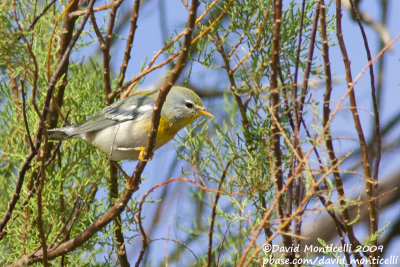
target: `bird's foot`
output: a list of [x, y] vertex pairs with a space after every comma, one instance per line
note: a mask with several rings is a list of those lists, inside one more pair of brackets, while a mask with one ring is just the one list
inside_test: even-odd
[[138, 158], [141, 161], [143, 161], [147, 162], [153, 158], [151, 157], [150, 157], [147, 159], [144, 158], [144, 152], [146, 148], [144, 147], [137, 147], [133, 149], [140, 152]]

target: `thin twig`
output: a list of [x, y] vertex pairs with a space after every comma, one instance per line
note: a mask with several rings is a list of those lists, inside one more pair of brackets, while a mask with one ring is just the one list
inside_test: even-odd
[[[165, 186], [173, 182], [177, 182], [179, 181], [191, 183], [202, 190], [215, 193], [219, 195], [224, 194], [228, 194], [226, 193], [221, 191], [220, 188], [217, 190], [208, 188], [192, 180], [185, 178], [171, 178], [171, 179], [155, 185], [149, 190], [144, 194], [139, 204], [137, 215], [137, 219], [140, 232], [141, 232], [143, 245], [142, 246], [141, 254], [144, 254], [145, 250], [145, 249], [150, 241], [143, 227], [141, 215], [142, 216], [143, 205], [144, 204], [146, 199], [152, 192], [158, 188]], [[143, 243], [147, 241], [147, 244]]]
[[299, 105], [297, 104], [297, 100], [296, 98], [295, 105], [295, 123], [297, 127], [300, 127], [300, 122], [302, 119], [303, 115], [303, 111], [306, 95], [307, 95], [309, 79], [311, 73], [312, 61], [314, 53], [316, 33], [317, 33], [317, 29], [319, 17], [320, 8], [319, 5], [319, 1], [316, 6], [312, 27], [307, 57], [306, 68], [304, 72], [304, 75], [302, 89], [300, 97]]
[[[332, 90], [332, 77], [330, 65], [329, 52], [329, 48], [327, 32], [326, 27], [327, 27], [326, 20], [326, 9], [325, 5], [324, 0], [319, 0], [319, 5], [321, 8], [320, 17], [321, 25], [320, 29], [322, 41], [322, 56], [324, 60], [324, 69], [325, 73], [326, 85], [324, 96], [323, 109], [323, 120], [322, 124], [326, 130], [326, 138], [324, 139], [331, 166], [338, 166], [337, 164], [338, 160], [335, 152], [332, 140], [330, 125], [328, 123], [330, 116], [330, 102]], [[334, 180], [339, 198], [339, 201], [341, 209], [341, 213], [345, 221], [344, 225], [344, 229], [347, 234], [351, 236], [350, 240], [355, 240], [353, 232], [352, 226], [346, 223], [349, 219], [349, 217], [346, 198], [342, 181], [340, 173], [338, 167], [333, 170]], [[349, 253], [347, 250], [345, 254], [348, 264], [349, 262]], [[339, 227], [338, 230], [342, 241], [343, 239], [342, 232]], [[334, 218], [334, 220], [337, 225], [338, 221]]]
[[[284, 229], [293, 221], [295, 217], [300, 215], [303, 211], [303, 207], [314, 195], [317, 191], [319, 186], [328, 176], [332, 171], [332, 169], [326, 171], [319, 180], [312, 184], [311, 188], [309, 190], [300, 204], [290, 217], [286, 218], [286, 220], [282, 223], [277, 231], [263, 243], [266, 244], [270, 242], [279, 234], [286, 231]], [[257, 239], [261, 232], [263, 224], [266, 223], [268, 218], [273, 210], [277, 204], [277, 198], [274, 198], [274, 201], [270, 204], [270, 208], [265, 212], [262, 220], [256, 232], [252, 236], [251, 240], [245, 250], [242, 254], [237, 266], [249, 266], [253, 259], [260, 251], [263, 247], [263, 245], [257, 247], [249, 258], [245, 263], [246, 258], [251, 249], [255, 244]], [[296, 170], [293, 176], [288, 178], [288, 183], [294, 179], [301, 170], [301, 164], [296, 169]], [[287, 184], [281, 190], [276, 192], [276, 194], [284, 194], [287, 189]], [[311, 155], [312, 149], [311, 147], [305, 156], [307, 158]], [[344, 159], [337, 164], [341, 164]]]
[[[69, 15], [69, 18], [75, 18], [86, 14], [86, 10], [78, 10], [73, 12], [72, 11]], [[108, 9], [111, 7], [112, 7], [113, 3], [109, 3], [102, 6], [93, 8], [93, 11], [96, 12]]]
[[[375, 140], [373, 140], [374, 145], [376, 143], [374, 172], [372, 178], [374, 183], [373, 185], [371, 197], [372, 199], [376, 199], [379, 188], [378, 179], [379, 169], [382, 151], [382, 140], [380, 126], [380, 116], [378, 104], [376, 94], [375, 81], [375, 77], [374, 72], [372, 64], [369, 68], [371, 88], [371, 94], [373, 105], [374, 114], [375, 122], [375, 130], [374, 134]], [[353, 0], [349, 0], [352, 7], [362, 35], [367, 56], [368, 61], [371, 61], [372, 59], [366, 34], [359, 15], [358, 11], [353, 2]], [[373, 206], [374, 211], [370, 216], [376, 216], [375, 218], [371, 218], [370, 225], [371, 223], [371, 229], [374, 229], [373, 233], [378, 230], [377, 200], [372, 203], [374, 207]], [[378, 251], [374, 251], [370, 254], [372, 258], [376, 258], [378, 255]], [[378, 245], [377, 240], [375, 240], [372, 245]], [[366, 150], [368, 150], [368, 146], [364, 140]], [[368, 184], [371, 183], [367, 180]], [[372, 207], [369, 207], [371, 211]]]
[[30, 130], [27, 118], [26, 111], [26, 98], [23, 81], [21, 81], [21, 87], [22, 105], [23, 116], [26, 132], [28, 133], [26, 133], [29, 143], [31, 150], [31, 151], [35, 151], [35, 148], [33, 143], [32, 138], [30, 134]]
[[39, 20], [49, 9], [56, 1], [57, 0], [51, 0], [44, 8], [40, 14], [36, 16], [35, 17], [32, 22], [28, 28], [28, 31], [30, 31], [34, 28], [36, 24]]
[[[212, 243], [213, 237], [214, 225], [216, 214], [216, 210], [218, 202], [220, 197], [220, 193], [217, 193], [213, 204], [212, 207], [212, 212], [210, 222], [210, 226], [208, 235], [209, 237], [208, 251], [207, 253], [208, 261], [207, 266], [214, 266], [212, 263]], [[221, 179], [220, 179], [218, 187], [218, 190], [221, 191], [222, 185], [225, 178], [228, 170], [231, 163], [231, 161], [228, 161], [226, 165], [222, 171]]]
[[[43, 132], [44, 132], [43, 124], [41, 123], [37, 131], [35, 138], [36, 141], [35, 146], [35, 151], [33, 151], [26, 157], [24, 162], [19, 172], [19, 176], [17, 180], [16, 185], [15, 191], [12, 199], [9, 204], [8, 210], [3, 217], [0, 223], [0, 241], [4, 235], [4, 229], [11, 216], [17, 202], [19, 198], [20, 193], [24, 180], [25, 174], [30, 168], [31, 162], [36, 155], [38, 150], [41, 145]], [[69, 44], [63, 57], [60, 61], [56, 70], [53, 76], [50, 80], [49, 86], [47, 92], [41, 116], [44, 120], [49, 112], [49, 108], [51, 97], [53, 93], [55, 85], [61, 74], [61, 71], [66, 63], [73, 46], [80, 35], [87, 20], [89, 14], [87, 11], [87, 16], [83, 19], [81, 24], [76, 33]], [[94, 5], [94, 0], [90, 0], [89, 6]]]
[[[370, 229], [372, 236], [378, 231], [377, 220], [377, 212], [376, 208], [374, 194], [374, 187], [372, 179], [368, 153], [368, 149], [360, 119], [359, 117], [354, 89], [353, 80], [351, 72], [350, 63], [347, 53], [347, 50], [344, 42], [341, 21], [342, 17], [341, 10], [341, 0], [336, 0], [336, 33], [340, 49], [342, 54], [344, 66], [345, 66], [346, 77], [348, 88], [351, 88], [349, 92], [349, 97], [352, 115], [358, 137], [360, 144], [364, 175], [367, 199], [368, 199], [368, 207], [370, 214]], [[354, 235], [350, 231], [349, 236], [350, 242], [355, 245], [354, 239], [355, 239]], [[373, 245], [377, 245], [377, 240], [373, 240]], [[345, 225], [350, 222], [345, 219]], [[355, 253], [356, 259], [359, 254]], [[373, 255], [377, 255], [374, 252]]]
[[223, 47], [222, 41], [220, 39], [218, 33], [216, 33], [216, 35], [217, 39], [212, 38], [214, 37], [209, 36], [209, 39], [214, 43], [224, 62], [224, 67], [227, 73], [229, 80], [230, 84], [230, 88], [232, 92], [240, 111], [242, 124], [244, 128], [244, 135], [246, 139], [246, 143], [249, 148], [251, 145], [251, 139], [249, 136], [249, 132], [248, 128], [249, 126], [249, 122], [246, 113], [246, 108], [242, 100], [236, 91], [237, 89], [236, 82], [234, 77], [234, 73], [231, 69], [230, 63], [225, 51]]
[[110, 50], [112, 37], [114, 27], [117, 13], [117, 9], [118, 9], [122, 2], [122, 0], [114, 0], [112, 4], [112, 7], [109, 14], [109, 20], [106, 34], [104, 42], [104, 46], [101, 47], [101, 48], [103, 52], [103, 65], [104, 71], [103, 69], [104, 84], [105, 88], [104, 88], [106, 100], [107, 104], [111, 104], [113, 102], [108, 100], [107, 96], [111, 93], [112, 89], [111, 88], [111, 81], [110, 62], [111, 58], [110, 54]]
[[124, 81], [125, 77], [126, 70], [128, 65], [128, 63], [131, 57], [130, 55], [133, 44], [135, 34], [137, 27], [137, 22], [139, 15], [140, 0], [135, 0], [134, 5], [132, 12], [132, 16], [130, 20], [131, 24], [130, 25], [130, 29], [128, 37], [126, 41], [126, 45], [124, 53], [124, 58], [122, 63], [120, 67], [120, 75], [118, 79], [118, 81], [117, 88], [121, 87]]

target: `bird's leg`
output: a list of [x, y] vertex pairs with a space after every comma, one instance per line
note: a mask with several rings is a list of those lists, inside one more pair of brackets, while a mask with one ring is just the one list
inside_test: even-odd
[[140, 161], [144, 161], [146, 162], [152, 159], [152, 157], [148, 158], [150, 159], [145, 159], [144, 156], [144, 152], [146, 148], [144, 147], [137, 147], [133, 149], [140, 152], [138, 158]]

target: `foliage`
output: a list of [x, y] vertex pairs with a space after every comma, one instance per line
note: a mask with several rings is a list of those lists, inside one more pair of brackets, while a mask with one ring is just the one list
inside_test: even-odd
[[[319, 255], [300, 252], [270, 253], [264, 246], [273, 244], [288, 248], [301, 244], [302, 248], [308, 244], [301, 236], [310, 238], [315, 246], [329, 247], [336, 237], [341, 237], [341, 245], [354, 245], [377, 246], [383, 231], [378, 228], [379, 213], [376, 207], [381, 191], [375, 184], [379, 177], [379, 163], [382, 152], [379, 127], [373, 130], [373, 143], [364, 142], [365, 130], [356, 127], [358, 147], [351, 155], [335, 140], [342, 137], [333, 128], [339, 110], [351, 114], [356, 125], [358, 120], [354, 92], [349, 67], [340, 70], [346, 75], [345, 93], [337, 97], [330, 64], [329, 51], [346, 44], [334, 34], [340, 30], [341, 16], [335, 11], [335, 3], [321, 0], [289, 1], [247, 0], [201, 1], [192, 35], [181, 23], [169, 33], [162, 32], [162, 46], [151, 58], [139, 65], [131, 55], [132, 44], [140, 41], [136, 32], [136, 24], [141, 27], [142, 10], [157, 3], [142, 1], [140, 9], [134, 9], [140, 1], [135, 1], [132, 5], [116, 0], [109, 4], [97, 3], [94, 11], [88, 11], [92, 1], [32, 1], [7, 1], [0, 5], [0, 34], [7, 37], [0, 39], [0, 128], [0, 192], [0, 265], [17, 264], [47, 264], [98, 266], [115, 266], [168, 264], [202, 266], [224, 266], [260, 264], [268, 257], [293, 259], [301, 257], [311, 259]], [[161, 168], [167, 179], [153, 185], [148, 189], [126, 187], [127, 174], [108, 160], [106, 156], [81, 140], [70, 139], [61, 144], [47, 141], [47, 129], [81, 122], [140, 85], [150, 73], [160, 71], [168, 72], [166, 79], [177, 79], [183, 69], [178, 82], [193, 88], [202, 81], [201, 72], [213, 71], [207, 78], [216, 81], [214, 90], [197, 90], [208, 106], [214, 107], [217, 118], [213, 120], [200, 120], [179, 133], [174, 140], [178, 158], [169, 167]], [[312, 237], [304, 233], [315, 213], [329, 215], [335, 236], [328, 237], [321, 232]], [[349, 260], [372, 258], [384, 255], [382, 251], [363, 252], [352, 250], [341, 254], [327, 253], [331, 258]], [[346, 180], [346, 174], [357, 176], [363, 189], [354, 197], [348, 194], [352, 184]], [[369, 221], [370, 236], [361, 237], [354, 234], [355, 227], [362, 221]], [[128, 184], [139, 179], [146, 163], [140, 161]], [[196, 10], [196, 5], [182, 1], [187, 17], [190, 30], [190, 14]], [[110, 54], [121, 53], [122, 62], [119, 67]], [[372, 84], [370, 103], [376, 103], [375, 88]], [[163, 241], [167, 247], [164, 254], [157, 251]], [[131, 74], [128, 70], [134, 63], [139, 72]], [[170, 209], [171, 200], [178, 202], [178, 209]], [[131, 29], [126, 37], [120, 32], [123, 27]], [[373, 109], [372, 114], [379, 120], [379, 109]], [[172, 210], [179, 211], [175, 216], [165, 214]], [[173, 178], [178, 169], [183, 177]], [[170, 83], [162, 81], [162, 88], [167, 88]], [[344, 109], [341, 97], [350, 108]]]

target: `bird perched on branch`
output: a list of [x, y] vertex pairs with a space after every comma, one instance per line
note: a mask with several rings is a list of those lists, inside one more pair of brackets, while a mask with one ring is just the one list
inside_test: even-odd
[[[142, 159], [142, 153], [147, 142], [152, 120], [153, 107], [158, 96], [159, 90], [137, 92], [131, 96], [116, 102], [102, 110], [96, 115], [87, 121], [74, 125], [48, 130], [48, 134], [49, 140], [62, 140], [73, 137], [79, 138], [96, 147], [108, 155], [110, 159], [115, 161], [128, 159], [133, 160]], [[206, 110], [199, 96], [191, 90], [187, 88], [178, 86], [173, 86], [168, 95], [162, 108], [155, 149], [160, 147], [172, 139], [178, 131], [202, 115], [214, 118], [215, 116]]]

